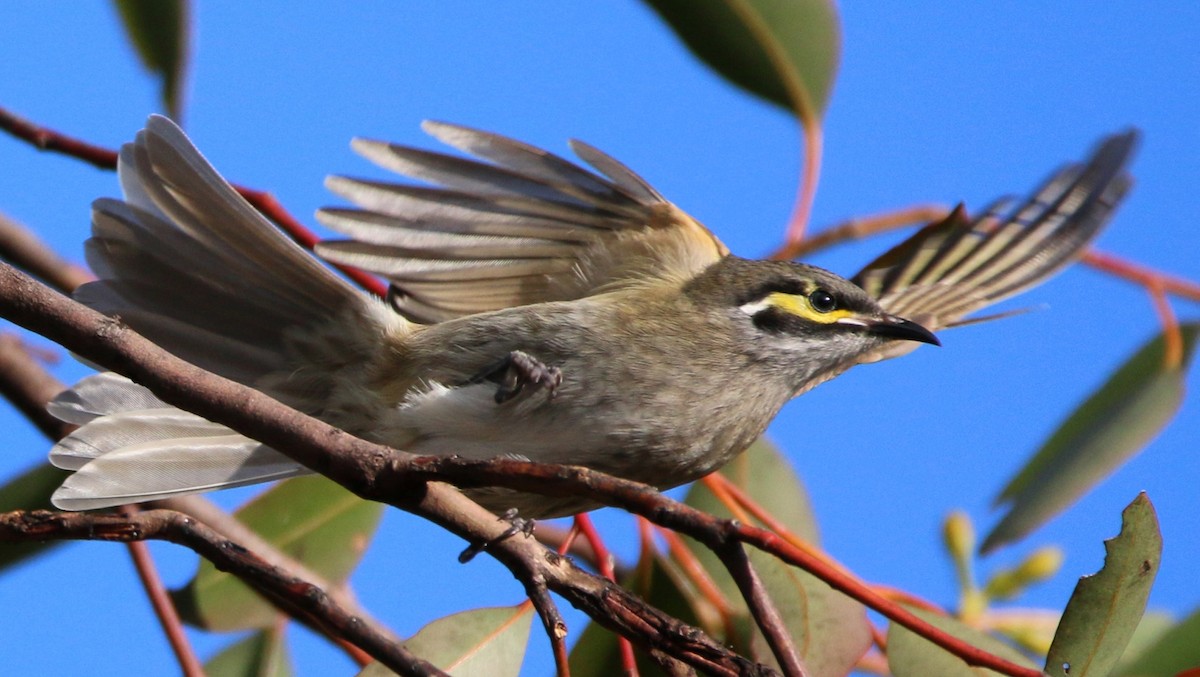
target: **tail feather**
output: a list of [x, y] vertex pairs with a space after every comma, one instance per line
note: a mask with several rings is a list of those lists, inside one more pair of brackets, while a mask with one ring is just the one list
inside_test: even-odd
[[[93, 205], [93, 233], [85, 252], [99, 279], [80, 288], [76, 298], [96, 309], [115, 316], [169, 351], [204, 368], [263, 390], [292, 404], [321, 402], [333, 388], [340, 355], [376, 345], [391, 318], [380, 315], [382, 306], [358, 292], [281, 233], [225, 182], [171, 121], [155, 115], [133, 143], [122, 147], [118, 169], [125, 200], [101, 199]], [[144, 388], [114, 374], [103, 373], [85, 379], [50, 403], [49, 412], [80, 427], [51, 450], [51, 463], [74, 472], [53, 496], [53, 503], [64, 510], [92, 509], [291, 477], [308, 471], [276, 451], [219, 425], [167, 405]], [[386, 329], [405, 329], [399, 316]], [[313, 346], [304, 343], [305, 337], [315, 337]], [[303, 379], [289, 376], [303, 370]]]
[[111, 372], [104, 372], [85, 377], [71, 388], [59, 394], [46, 406], [49, 413], [67, 423], [83, 425], [102, 416], [124, 411], [159, 408], [167, 406], [148, 390], [125, 377]]
[[51, 498], [54, 506], [66, 510], [91, 510], [282, 479], [309, 473], [305, 469], [281, 454], [251, 439], [235, 434], [155, 440], [124, 446], [89, 461], [68, 477]]
[[[164, 347], [215, 372], [249, 383], [281, 367], [286, 336], [298, 329], [323, 324], [352, 311], [369, 316], [368, 300], [276, 229], [221, 178], [171, 121], [154, 115], [133, 144], [127, 144], [120, 153], [119, 173], [126, 201], [100, 199], [94, 205], [93, 236], [87, 247], [88, 260], [101, 279], [80, 289], [78, 298], [106, 312], [114, 314]], [[257, 349], [211, 349], [214, 337]], [[255, 367], [250, 358], [262, 360]]]

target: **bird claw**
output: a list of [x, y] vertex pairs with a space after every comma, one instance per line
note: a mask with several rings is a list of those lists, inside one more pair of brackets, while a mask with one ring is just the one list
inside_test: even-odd
[[522, 534], [527, 538], [532, 537], [536, 527], [536, 520], [519, 517], [517, 508], [510, 508], [497, 520], [509, 522], [509, 527], [499, 535], [489, 540], [473, 543], [463, 550], [458, 557], [460, 563], [467, 563], [480, 553], [501, 542], [518, 534]]
[[499, 366], [485, 374], [483, 378], [499, 384], [494, 397], [497, 404], [502, 404], [518, 396], [528, 384], [547, 388], [551, 398], [555, 397], [558, 388], [562, 382], [563, 376], [560, 368], [548, 366], [530, 355], [521, 351], [512, 351]]

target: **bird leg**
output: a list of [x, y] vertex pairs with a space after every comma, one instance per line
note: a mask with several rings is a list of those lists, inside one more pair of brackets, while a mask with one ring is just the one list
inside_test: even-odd
[[563, 377], [559, 367], [550, 367], [528, 354], [521, 351], [512, 351], [500, 364], [472, 380], [477, 381], [487, 380], [498, 384], [495, 396], [495, 402], [500, 405], [518, 396], [526, 385], [542, 386], [549, 390], [550, 397], [554, 397]]
[[524, 534], [526, 538], [532, 537], [536, 526], [536, 521], [519, 517], [517, 508], [509, 508], [498, 520], [509, 522], [509, 527], [499, 535], [489, 540], [473, 543], [463, 550], [458, 557], [460, 563], [467, 563], [480, 553], [492, 546], [514, 536], [519, 533]]

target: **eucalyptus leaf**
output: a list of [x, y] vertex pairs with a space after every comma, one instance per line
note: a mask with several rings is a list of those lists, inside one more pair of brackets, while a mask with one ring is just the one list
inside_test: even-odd
[[[361, 499], [329, 480], [319, 476], [307, 476], [286, 481], [268, 490], [236, 512], [235, 516], [282, 552], [303, 564], [331, 584], [338, 584], [345, 580], [357, 565], [372, 537], [383, 511], [383, 505]], [[185, 621], [209, 630], [226, 631], [272, 627], [278, 614], [274, 607], [231, 574], [219, 571], [206, 560], [202, 560], [197, 575], [183, 588], [170, 593]]]
[[[970, 666], [963, 660], [899, 624], [890, 623], [887, 638], [887, 653], [888, 665], [895, 677], [976, 677], [1001, 674], [981, 667]], [[980, 630], [967, 625], [960, 620], [919, 608], [909, 607], [909, 611], [948, 634], [1019, 665], [1035, 668], [1032, 662], [1012, 646], [999, 639]]]
[[1070, 505], [1097, 483], [1144, 448], [1174, 417], [1183, 400], [1185, 370], [1192, 356], [1200, 323], [1190, 323], [1180, 327], [1184, 345], [1183, 361], [1177, 366], [1168, 366], [1164, 358], [1165, 340], [1161, 334], [1146, 344], [1121, 367], [1067, 419], [1001, 493], [997, 502], [1010, 504], [1009, 510], [984, 540], [980, 550], [985, 553], [999, 546], [1022, 538]]
[[[513, 607], [483, 608], [462, 612], [433, 621], [404, 643], [405, 648], [413, 654], [458, 677], [501, 677], [519, 674], [528, 641], [533, 610], [529, 604]], [[374, 663], [359, 673], [360, 677], [381, 677], [394, 674], [384, 666]]]
[[143, 65], [161, 79], [161, 98], [169, 116], [179, 122], [182, 112], [182, 89], [187, 67], [190, 37], [190, 2], [186, 0], [115, 0], [115, 5], [126, 31]]
[[254, 632], [247, 637], [231, 645], [205, 663], [204, 670], [207, 677], [291, 677], [294, 672], [285, 637], [281, 628]]
[[1186, 618], [1177, 622], [1167, 613], [1160, 611], [1148, 611], [1141, 620], [1113, 673], [1117, 677], [1173, 677], [1188, 668], [1200, 666], [1200, 610], [1196, 610]]
[[828, 0], [646, 0], [697, 57], [734, 84], [768, 101], [793, 112], [807, 125], [817, 123], [828, 106], [840, 55], [841, 32], [836, 7]]
[[1121, 532], [1115, 538], [1105, 541], [1106, 558], [1103, 568], [1095, 574], [1081, 578], [1065, 609], [1046, 659], [1045, 671], [1055, 677], [1096, 677], [1110, 674], [1132, 637], [1144, 613], [1152, 585], [1161, 563], [1162, 541], [1154, 508], [1143, 492], [1123, 511]]
[[[41, 463], [12, 479], [0, 488], [0, 513], [16, 510], [54, 509], [49, 500], [54, 490], [61, 484], [67, 473], [46, 463]], [[51, 540], [42, 542], [16, 543], [9, 543], [0, 548], [0, 571], [59, 545], [64, 541]]]

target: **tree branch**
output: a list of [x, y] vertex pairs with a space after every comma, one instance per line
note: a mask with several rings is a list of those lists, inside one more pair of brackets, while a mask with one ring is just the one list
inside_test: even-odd
[[[209, 373], [172, 356], [118, 322], [56, 294], [5, 264], [0, 267], [0, 314], [150, 388], [160, 399], [265, 443], [359, 495], [420, 514], [472, 542], [491, 542], [503, 531], [489, 512], [440, 483], [449, 481], [460, 486], [499, 486], [552, 496], [583, 496], [639, 514], [658, 524], [685, 533], [716, 550], [725, 544], [728, 523], [666, 498], [653, 488], [577, 467], [540, 464], [504, 459], [475, 461], [454, 457], [420, 457], [362, 440], [294, 410], [260, 392]], [[541, 570], [550, 588], [606, 626], [640, 643], [663, 649], [698, 668], [718, 672], [748, 670], [752, 666], [705, 635], [700, 634], [616, 587], [573, 566], [530, 539], [508, 538], [488, 551], [515, 571]], [[957, 640], [870, 590], [862, 590], [851, 577], [839, 574], [826, 582], [970, 662], [1015, 676], [1038, 674]], [[770, 532], [741, 524], [736, 530], [738, 539], [807, 569], [815, 560]], [[554, 558], [555, 566], [531, 564]]]
[[442, 671], [409, 653], [400, 643], [375, 631], [372, 625], [349, 613], [320, 588], [267, 563], [253, 553], [186, 515], [174, 511], [152, 510], [127, 516], [93, 513], [62, 513], [41, 510], [37, 511], [17, 511], [0, 514], [0, 542], [21, 542], [56, 539], [97, 540], [124, 542], [164, 540], [186, 547], [246, 582], [296, 618], [335, 636], [345, 637], [392, 670], [405, 675], [446, 675]]

